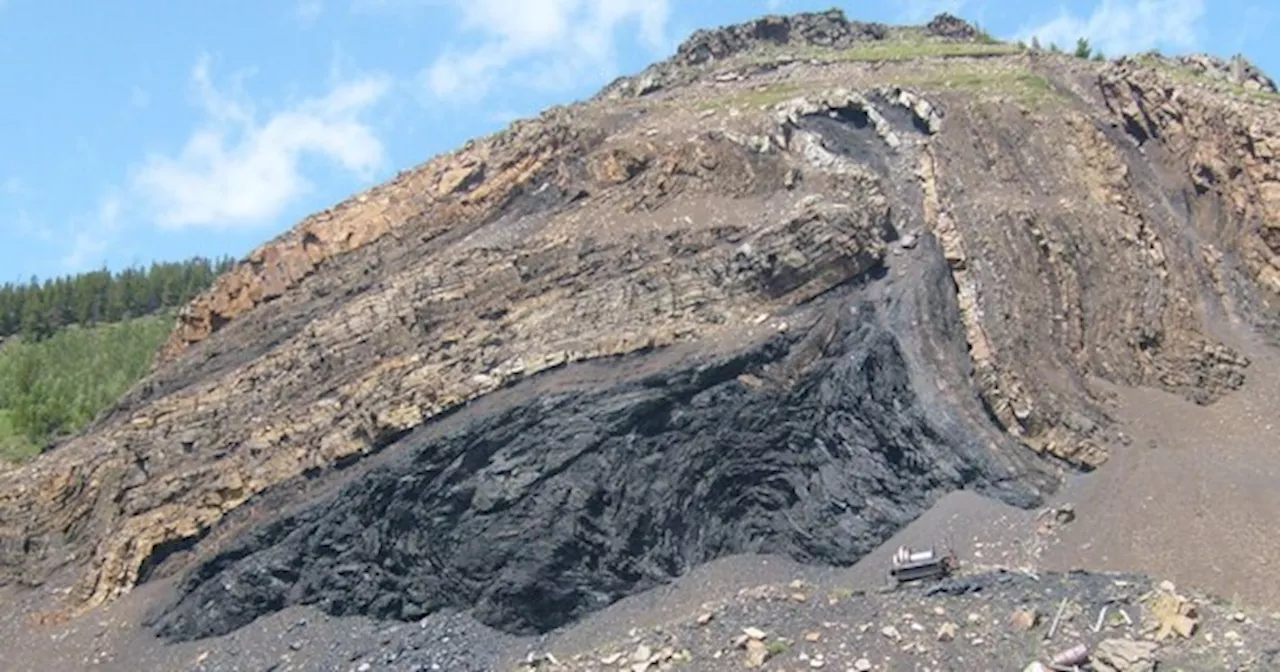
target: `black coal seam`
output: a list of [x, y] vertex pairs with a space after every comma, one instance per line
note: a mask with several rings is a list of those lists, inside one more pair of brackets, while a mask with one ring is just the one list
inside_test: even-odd
[[[403, 600], [390, 600], [379, 586], [404, 584], [406, 589], [392, 592], [411, 592], [416, 584], [430, 605], [414, 605], [409, 611], [416, 613], [446, 606], [477, 606], [478, 615], [488, 623], [514, 631], [535, 631], [557, 626], [595, 607], [584, 602], [588, 594], [603, 594], [615, 598], [670, 578], [669, 574], [684, 567], [737, 551], [763, 549], [809, 559], [839, 563], [853, 562], [892, 530], [883, 523], [874, 523], [871, 536], [855, 540], [832, 538], [828, 527], [835, 519], [819, 522], [834, 514], [811, 508], [822, 499], [833, 495], [809, 495], [821, 497], [809, 504], [810, 500], [797, 500], [800, 491], [793, 489], [806, 478], [796, 467], [811, 462], [814, 454], [806, 452], [803, 444], [775, 454], [754, 430], [745, 434], [732, 431], [733, 416], [723, 417], [720, 414], [735, 407], [777, 408], [777, 403], [810, 405], [820, 392], [837, 395], [836, 402], [849, 392], [831, 387], [830, 381], [818, 383], [831, 373], [833, 366], [841, 366], [841, 377], [856, 376], [849, 381], [861, 381], [855, 387], [871, 395], [872, 404], [862, 411], [872, 424], [872, 433], [860, 439], [842, 429], [831, 437], [837, 441], [859, 441], [857, 452], [869, 467], [882, 459], [891, 459], [893, 450], [884, 458], [875, 457], [876, 451], [862, 453], [876, 445], [912, 445], [916, 441], [936, 442], [939, 433], [926, 429], [921, 433], [908, 429], [906, 435], [875, 423], [897, 424], [905, 418], [909, 425], [927, 424], [921, 410], [895, 419], [885, 400], [873, 401], [888, 393], [876, 379], [887, 374], [894, 390], [904, 383], [899, 374], [903, 364], [891, 336], [864, 324], [859, 328], [845, 320], [846, 353], [849, 347], [863, 341], [872, 352], [883, 352], [891, 358], [882, 362], [877, 355], [863, 354], [861, 364], [840, 364], [848, 355], [838, 355], [827, 360], [807, 383], [787, 392], [759, 394], [748, 391], [731, 378], [747, 362], [720, 368], [704, 368], [669, 378], [666, 398], [657, 387], [641, 398], [657, 399], [664, 408], [678, 409], [681, 405], [699, 407], [712, 415], [703, 419], [701, 427], [724, 427], [727, 421], [728, 433], [718, 430], [709, 437], [696, 426], [690, 436], [685, 429], [660, 432], [654, 438], [638, 438], [635, 430], [650, 407], [618, 399], [617, 392], [589, 395], [595, 403], [573, 393], [528, 405], [474, 423], [457, 440], [468, 435], [484, 441], [496, 431], [489, 441], [499, 445], [485, 465], [492, 468], [502, 450], [507, 450], [506, 460], [533, 461], [531, 466], [537, 473], [524, 486], [527, 495], [517, 495], [511, 505], [474, 513], [477, 488], [492, 482], [501, 488], [504, 481], [486, 481], [483, 470], [459, 469], [465, 455], [476, 448], [472, 440], [445, 455], [440, 444], [420, 448], [419, 459], [432, 453], [441, 460], [419, 465], [428, 469], [418, 472], [406, 489], [406, 477], [396, 477], [394, 472], [372, 474], [362, 482], [349, 485], [341, 495], [330, 502], [328, 510], [314, 508], [302, 516], [267, 527], [264, 534], [250, 535], [242, 549], [222, 555], [191, 575], [180, 591], [184, 596], [158, 622], [162, 635], [177, 639], [226, 632], [276, 608], [281, 602], [319, 603], [322, 608], [337, 613], [371, 613], [383, 617], [394, 617], [404, 609]], [[628, 511], [649, 508], [666, 498], [645, 502], [654, 496], [649, 490], [656, 484], [648, 482], [646, 460], [676, 449], [680, 444], [710, 440], [714, 442], [684, 458], [685, 463], [670, 465], [685, 470], [707, 469], [723, 471], [724, 463], [717, 467], [716, 461], [697, 466], [710, 457], [705, 451], [725, 440], [737, 448], [724, 448], [748, 452], [729, 462], [749, 468], [725, 484], [721, 494], [739, 493], [729, 500], [719, 500], [727, 508], [715, 508], [731, 516], [720, 521], [728, 527], [706, 530], [712, 533], [709, 540], [698, 541], [685, 535], [683, 539], [671, 538], [674, 548], [653, 537], [656, 522], [642, 514], [631, 514]], [[451, 531], [441, 528], [432, 534], [432, 540], [421, 542], [433, 547], [430, 564], [436, 567], [435, 576], [424, 576], [413, 569], [411, 560], [404, 570], [408, 575], [387, 574], [387, 568], [408, 559], [396, 559], [395, 543], [368, 536], [368, 525], [399, 521], [409, 526], [402, 532], [388, 532], [401, 539], [407, 534], [412, 538], [415, 521], [458, 519], [454, 525], [465, 524], [469, 516], [478, 531], [487, 528], [493, 533], [521, 534], [515, 530], [529, 525], [540, 525], [542, 529], [522, 534], [536, 535], [504, 549], [506, 560], [501, 565], [484, 569], [491, 562], [482, 558], [473, 558], [466, 554], [477, 552], [494, 553], [491, 551], [467, 551], [465, 547], [475, 541], [455, 537], [451, 548], [437, 546]], [[582, 553], [605, 553], [590, 560], [591, 563], [610, 558], [610, 544], [583, 547], [575, 540], [574, 512], [584, 510], [590, 497], [582, 500], [580, 507], [572, 502], [580, 488], [602, 488], [616, 493], [618, 513], [613, 515], [624, 517], [615, 534], [633, 535], [623, 556], [609, 560], [610, 564], [624, 558], [629, 564], [648, 553], [657, 564], [648, 570], [583, 574]], [[562, 449], [539, 448], [543, 455], [508, 450], [510, 441], [530, 432], [543, 432]], [[309, 542], [329, 537], [324, 528], [341, 534], [357, 536], [341, 543], [337, 552], [357, 561], [324, 560], [312, 554], [324, 550]], [[878, 478], [900, 480], [915, 471], [907, 464], [891, 467], [892, 461], [871, 469], [874, 475], [862, 477], [872, 492], [883, 490], [883, 485], [877, 485]], [[534, 484], [545, 485], [559, 477], [552, 475], [587, 469], [587, 481], [560, 478], [558, 495], [540, 500]], [[547, 450], [563, 452], [566, 441], [585, 440], [587, 443], [569, 452], [566, 461], [538, 472], [537, 461], [545, 461]], [[779, 438], [809, 435], [792, 423], [758, 428]], [[299, 571], [313, 578], [303, 584], [290, 585], [284, 578], [299, 572], [281, 570], [301, 564], [315, 566]], [[566, 435], [564, 424], [582, 423], [585, 430], [593, 428], [606, 433], [594, 438], [570, 431]], [[698, 524], [685, 524], [682, 514], [664, 514], [663, 522], [683, 529], [700, 529]], [[799, 514], [811, 520], [810, 529], [802, 534], [788, 532]], [[698, 510], [696, 489], [686, 493], [680, 510]], [[439, 568], [454, 567], [453, 589], [442, 585]], [[477, 516], [504, 516], [521, 519], [517, 525], [511, 521], [474, 520]], [[687, 488], [691, 473], [668, 485], [659, 483], [660, 487]], [[623, 490], [613, 490], [601, 483], [586, 484], [602, 476], [607, 480], [624, 479], [613, 484]], [[519, 469], [506, 468], [507, 482], [521, 479]], [[621, 402], [624, 415], [611, 417], [608, 409]], [[834, 495], [840, 499], [854, 497], [838, 508], [862, 500], [862, 495]], [[816, 544], [805, 540], [814, 534], [828, 535], [823, 543]], [[356, 515], [356, 527], [341, 527], [352, 524], [349, 515], [333, 511], [340, 508]], [[913, 487], [940, 488], [942, 483], [930, 485], [930, 476]], [[778, 528], [778, 521], [767, 522], [779, 515], [793, 522]], [[372, 539], [375, 546], [361, 546], [356, 537]], [[848, 396], [851, 410], [866, 405]], [[708, 403], [698, 398], [709, 394], [720, 401]], [[486, 541], [501, 548], [504, 543], [500, 538]], [[624, 473], [608, 470], [607, 464], [616, 464]], [[704, 508], [715, 505], [702, 494]], [[366, 579], [351, 579], [353, 570]], [[560, 535], [559, 541], [538, 538]], [[660, 451], [648, 456], [638, 450]], [[904, 503], [910, 511], [920, 507]], [[641, 478], [641, 482], [626, 481], [627, 478]], [[565, 555], [569, 547], [580, 550]], [[592, 404], [606, 403], [604, 410]], [[649, 530], [637, 539], [634, 534]], [[657, 550], [646, 544], [658, 544]], [[337, 572], [341, 566], [351, 569]]]
[[155, 547], [139, 567], [137, 583], [143, 584], [158, 576], [163, 577], [167, 560], [194, 549], [198, 543], [208, 535], [210, 530], [206, 527], [202, 527], [195, 535], [167, 541]]

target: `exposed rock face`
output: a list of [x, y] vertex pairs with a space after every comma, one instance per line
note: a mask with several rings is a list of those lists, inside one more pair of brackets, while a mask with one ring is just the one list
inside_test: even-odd
[[679, 46], [675, 60], [681, 65], [695, 65], [724, 58], [758, 47], [762, 44], [783, 45], [808, 45], [844, 49], [860, 41], [883, 40], [889, 31], [884, 24], [849, 21], [840, 9], [833, 9], [822, 13], [802, 13], [792, 16], [769, 16], [750, 22], [713, 30], [698, 30]]
[[704, 71], [733, 63], [733, 57], [750, 52], [750, 56], [736, 66], [764, 72], [795, 61], [820, 58], [858, 47], [881, 45], [890, 39], [923, 41], [968, 42], [978, 39], [979, 33], [971, 24], [948, 14], [940, 14], [925, 27], [890, 27], [882, 23], [851, 21], [839, 8], [822, 12], [800, 13], [788, 16], [768, 16], [742, 24], [696, 31], [678, 47], [677, 53], [667, 60], [653, 64], [635, 76], [620, 77], [597, 94], [596, 99], [618, 100], [649, 95], [667, 88], [691, 83], [706, 75]]
[[176, 328], [161, 352], [157, 364], [163, 364], [177, 357], [190, 345], [204, 340], [235, 318], [261, 304], [278, 298], [315, 272], [326, 260], [357, 250], [408, 227], [419, 243], [426, 244], [442, 235], [458, 236], [457, 223], [483, 220], [546, 170], [556, 155], [582, 148], [565, 124], [563, 111], [552, 109], [536, 120], [516, 122], [507, 132], [474, 141], [453, 154], [441, 156], [390, 181], [306, 219], [284, 235], [259, 248], [181, 311]]
[[[948, 489], [977, 486], [1022, 505], [1036, 500], [1052, 467], [1090, 468], [1103, 462], [1114, 430], [1092, 379], [1160, 387], [1209, 404], [1240, 385], [1249, 362], [1219, 341], [1210, 326], [1218, 319], [1266, 325], [1280, 282], [1271, 107], [1251, 93], [1232, 100], [1158, 63], [1100, 64], [1041, 54], [866, 63], [855, 55], [873, 29], [829, 14], [771, 19], [693, 37], [668, 64], [660, 95], [639, 97], [632, 77], [590, 101], [514, 125], [304, 222], [258, 251], [187, 308], [154, 372], [84, 435], [0, 478], [0, 579], [38, 582], [62, 566], [79, 572], [71, 607], [98, 605], [192, 558], [182, 596], [156, 621], [171, 637], [222, 632], [285, 604], [314, 601], [332, 611], [408, 617], [448, 605], [476, 604], [485, 621], [514, 629], [545, 629], [723, 553], [767, 549], [814, 561], [850, 563]], [[761, 45], [837, 46], [826, 63], [792, 60], [771, 69], [748, 70]], [[941, 16], [913, 50], [968, 33]], [[676, 61], [721, 63], [734, 77]]]
[[971, 24], [949, 13], [942, 13], [935, 16], [925, 27], [927, 32], [931, 35], [956, 40], [974, 40], [980, 37], [979, 31]]
[[[315, 603], [334, 614], [361, 613], [409, 620], [445, 607], [469, 609], [484, 623], [517, 632], [549, 630], [625, 595], [666, 582], [700, 562], [739, 552], [781, 553], [807, 561], [853, 563], [944, 493], [965, 485], [1025, 504], [1033, 502], [1043, 476], [1030, 475], [1015, 451], [993, 452], [972, 425], [977, 413], [957, 416], [935, 390], [917, 383], [931, 374], [918, 338], [900, 342], [893, 326], [951, 310], [950, 279], [937, 247], [919, 251], [932, 259], [870, 290], [844, 290], [826, 299], [816, 317], [795, 315], [799, 328], [729, 357], [679, 364], [659, 373], [645, 373], [655, 363], [636, 356], [604, 371], [631, 379], [599, 389], [543, 391], [544, 384], [519, 385], [510, 392], [529, 400], [487, 416], [404, 439], [405, 454], [336, 494], [330, 502], [276, 522], [228, 549], [187, 578], [180, 601], [157, 620], [161, 634], [180, 639], [222, 634], [289, 603]], [[938, 336], [952, 357], [964, 353], [963, 333], [956, 328]]]
[[1249, 91], [1275, 93], [1279, 90], [1273, 80], [1252, 63], [1239, 54], [1229, 60], [1223, 59], [1207, 54], [1190, 54], [1170, 58], [1157, 54], [1145, 54], [1145, 58], [1159, 60], [1168, 64], [1186, 69], [1196, 74], [1225, 82]]
[[1147, 68], [1129, 59], [1105, 70], [1098, 81], [1110, 112], [1118, 116], [1131, 136], [1144, 147], [1152, 146], [1167, 154], [1198, 197], [1184, 206], [1201, 227], [1224, 227], [1228, 233], [1221, 240], [1205, 239], [1200, 250], [1220, 291], [1239, 301], [1248, 300], [1248, 292], [1238, 292], [1215, 274], [1222, 263], [1240, 262], [1255, 281], [1275, 294], [1280, 291], [1280, 173], [1274, 160], [1280, 150], [1279, 114], [1274, 106], [1261, 106], [1253, 98], [1230, 98], [1217, 91], [1169, 82], [1167, 70]]

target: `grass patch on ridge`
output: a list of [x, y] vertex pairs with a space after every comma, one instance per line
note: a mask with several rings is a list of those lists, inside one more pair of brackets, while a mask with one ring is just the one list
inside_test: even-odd
[[772, 62], [783, 56], [789, 56], [802, 60], [865, 62], [898, 61], [931, 58], [980, 57], [1010, 55], [1024, 52], [1025, 48], [1016, 44], [981, 42], [960, 42], [941, 40], [915, 39], [887, 39], [862, 43], [846, 49], [838, 49], [812, 46], [808, 47], [781, 47], [766, 49], [749, 56], [750, 60], [758, 62]]
[[773, 105], [808, 92], [819, 90], [824, 87], [812, 84], [805, 85], [793, 82], [780, 82], [750, 89], [734, 91], [723, 96], [701, 101], [697, 105], [697, 110], [716, 109], [729, 107], [748, 108], [758, 108]]
[[[952, 64], [946, 67], [917, 73], [905, 71], [884, 74], [876, 77], [873, 83], [866, 85], [847, 85], [852, 90], [864, 90], [878, 86], [896, 86], [924, 92], [935, 91], [963, 91], [978, 95], [1007, 96], [1027, 104], [1036, 105], [1052, 99], [1057, 95], [1049, 81], [1044, 77], [1021, 67], [984, 67], [980, 64]], [[696, 105], [699, 110], [728, 108], [753, 109], [765, 108], [800, 95], [838, 87], [834, 82], [819, 82], [804, 83], [785, 81], [750, 89], [730, 92], [723, 96], [701, 101]]]
[[953, 71], [936, 73], [908, 74], [886, 77], [886, 84], [926, 91], [931, 90], [947, 90], [971, 92], [979, 95], [1008, 96], [1025, 103], [1036, 104], [1046, 102], [1057, 95], [1047, 78], [1028, 70], [1019, 68], [1005, 68], [989, 70], [978, 68], [961, 68]]

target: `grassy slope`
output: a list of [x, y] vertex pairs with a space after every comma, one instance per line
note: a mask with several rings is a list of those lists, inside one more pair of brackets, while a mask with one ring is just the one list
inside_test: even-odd
[[[984, 58], [1014, 55], [1028, 51], [1024, 45], [983, 40], [975, 42], [955, 42], [926, 38], [912, 33], [897, 36], [880, 42], [871, 42], [846, 49], [836, 49], [814, 46], [803, 47], [783, 46], [763, 48], [740, 57], [743, 62], [772, 62], [782, 57], [831, 62], [888, 62], [930, 59], [943, 66], [915, 76], [908, 73], [886, 74], [882, 83], [928, 90], [959, 90], [1009, 96], [1023, 103], [1034, 105], [1053, 99], [1053, 88], [1045, 78], [1022, 67], [1011, 67], [1006, 63], [983, 63]], [[763, 108], [804, 93], [813, 88], [802, 82], [781, 82], [722, 98], [699, 102], [699, 109], [721, 108], [727, 105]]]
[[106, 409], [146, 373], [152, 358], [172, 328], [173, 319], [168, 313], [88, 328], [75, 328], [62, 331], [45, 341], [34, 343], [11, 342], [0, 348], [0, 460], [21, 460], [38, 453], [40, 444], [52, 436], [79, 431], [99, 413]]

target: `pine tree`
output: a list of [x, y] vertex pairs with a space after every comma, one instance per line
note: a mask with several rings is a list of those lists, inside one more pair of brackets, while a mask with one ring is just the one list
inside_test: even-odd
[[1092, 50], [1088, 40], [1083, 36], [1078, 38], [1074, 52], [1075, 57], [1083, 59], [1090, 59], [1092, 52]]
[[40, 281], [34, 277], [25, 283], [8, 283], [0, 286], [0, 339], [27, 331], [34, 338], [44, 337], [62, 328], [73, 325], [88, 326], [119, 321], [181, 306], [209, 287], [216, 278], [234, 265], [234, 259], [224, 258], [214, 261], [200, 256], [181, 262], [156, 262], [147, 267], [132, 267], [113, 273], [104, 268], [90, 272]]

